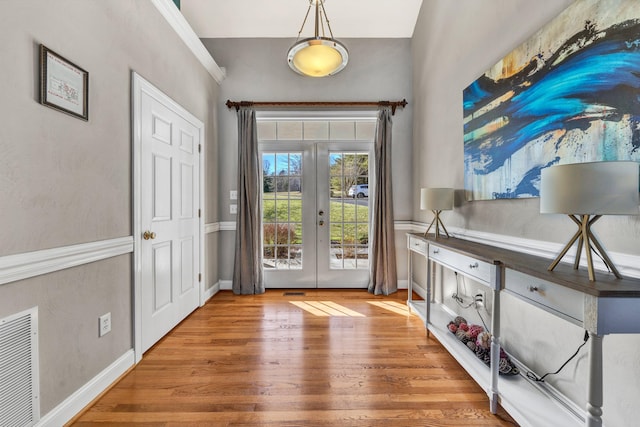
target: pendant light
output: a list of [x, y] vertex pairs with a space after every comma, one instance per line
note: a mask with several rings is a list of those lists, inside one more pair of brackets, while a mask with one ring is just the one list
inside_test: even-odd
[[[348, 52], [345, 46], [340, 42], [334, 39], [330, 25], [324, 7], [324, 0], [309, 0], [310, 3], [301, 28], [298, 34], [298, 39], [294, 45], [288, 50], [288, 64], [294, 71], [304, 76], [319, 77], [323, 77], [335, 74], [344, 69], [348, 61]], [[314, 37], [299, 40], [310, 11], [315, 4], [315, 30]], [[324, 37], [325, 27], [325, 21], [331, 37]], [[319, 35], [321, 30], [322, 36]]]

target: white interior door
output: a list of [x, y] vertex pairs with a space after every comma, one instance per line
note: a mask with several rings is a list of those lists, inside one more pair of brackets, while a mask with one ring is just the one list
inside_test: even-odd
[[270, 288], [366, 288], [369, 280], [369, 236], [371, 221], [369, 201], [371, 192], [349, 195], [349, 187], [357, 185], [366, 189], [369, 184], [370, 143], [281, 142], [261, 144], [263, 173], [262, 203], [263, 207], [263, 251], [265, 287]]
[[201, 135], [198, 125], [191, 122], [180, 107], [160, 93], [142, 91], [140, 99], [140, 206], [139, 241], [141, 280], [141, 339], [142, 353], [148, 349], [197, 307], [200, 299], [200, 290], [198, 285], [200, 266], [199, 196], [200, 176], [199, 146]]

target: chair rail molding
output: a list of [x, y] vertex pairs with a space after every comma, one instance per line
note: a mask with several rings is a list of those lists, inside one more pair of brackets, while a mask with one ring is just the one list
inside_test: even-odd
[[204, 232], [206, 234], [216, 233], [216, 232], [220, 231], [220, 223], [216, 222], [214, 223], [206, 223], [204, 227], [205, 227]]
[[107, 240], [85, 243], [5, 256], [0, 257], [0, 285], [49, 273], [133, 252], [133, 236], [128, 236]]
[[220, 231], [235, 231], [236, 229], [236, 221], [224, 221], [226, 222], [221, 222], [219, 223], [220, 227]]

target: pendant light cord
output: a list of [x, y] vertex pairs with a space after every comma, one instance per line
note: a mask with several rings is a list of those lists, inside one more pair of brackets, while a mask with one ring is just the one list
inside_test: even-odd
[[[333, 35], [328, 16], [327, 15], [324, 6], [324, 1], [322, 0], [318, 0], [316, 1], [320, 1], [320, 5], [322, 9], [322, 13], [327, 24], [328, 30], [329, 28], [330, 35], [332, 39], [334, 38]], [[324, 32], [324, 25], [322, 25], [322, 28], [323, 36], [325, 35]]]
[[[297, 37], [296, 42], [300, 40], [301, 34], [303, 30], [311, 10], [312, 5], [315, 1], [319, 3], [321, 10], [319, 21], [322, 32], [322, 37], [325, 37], [325, 32], [324, 23], [325, 21], [332, 39], [334, 38], [330, 24], [330, 22], [325, 10], [324, 5], [324, 0], [311, 0], [301, 27], [298, 33]], [[315, 37], [318, 37], [318, 34], [316, 32]]]
[[309, 6], [304, 19], [301, 27], [298, 33], [298, 35], [296, 41], [297, 42], [300, 38], [301, 34], [303, 30], [309, 15], [311, 8], [312, 3], [310, 2]]

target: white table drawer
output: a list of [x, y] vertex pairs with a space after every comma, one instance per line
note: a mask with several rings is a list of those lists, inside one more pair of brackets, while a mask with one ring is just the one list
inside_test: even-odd
[[480, 281], [491, 287], [493, 283], [492, 277], [495, 277], [496, 266], [458, 253], [438, 246], [430, 243], [429, 248], [429, 258], [458, 272]]
[[421, 254], [426, 256], [427, 254], [427, 242], [421, 239], [414, 236], [409, 236], [409, 249], [413, 251]]
[[533, 301], [547, 311], [551, 312], [580, 325], [584, 319], [584, 294], [569, 288], [562, 286], [510, 269], [506, 269], [505, 276], [505, 289], [528, 301]]

